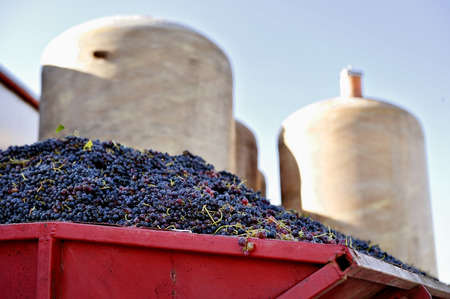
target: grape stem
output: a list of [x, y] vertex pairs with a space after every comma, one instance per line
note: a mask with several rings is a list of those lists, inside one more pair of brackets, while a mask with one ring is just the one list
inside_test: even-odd
[[202, 213], [204, 210], [208, 215], [213, 223], [211, 224], [214, 225], [215, 225], [221, 221], [223, 217], [223, 214], [221, 210], [219, 209], [218, 211], [220, 212], [220, 216], [219, 220], [215, 221], [210, 212], [207, 208], [205, 204], [202, 209]]

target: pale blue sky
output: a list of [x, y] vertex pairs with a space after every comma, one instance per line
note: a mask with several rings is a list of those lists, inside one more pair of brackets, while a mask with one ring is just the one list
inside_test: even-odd
[[141, 14], [161, 17], [193, 28], [216, 42], [227, 54], [233, 67], [235, 116], [249, 126], [257, 136], [259, 147], [260, 168], [266, 176], [269, 200], [276, 204], [280, 203], [278, 166], [277, 137], [282, 121], [295, 111], [310, 103], [339, 96], [339, 72], [349, 64], [363, 72], [363, 92], [365, 96], [389, 101], [410, 111], [421, 121], [426, 137], [430, 184], [440, 277], [442, 281], [450, 282], [450, 174], [450, 144], [449, 140], [450, 116], [450, 0], [388, 0], [372, 1], [350, 0], [333, 1], [267, 0], [243, 0], [213, 1], [209, 0], [85, 1], [50, 1], [0, 0], [0, 62], [36, 93], [40, 94], [40, 59], [45, 46], [61, 32], [80, 23], [102, 17], [121, 14]]

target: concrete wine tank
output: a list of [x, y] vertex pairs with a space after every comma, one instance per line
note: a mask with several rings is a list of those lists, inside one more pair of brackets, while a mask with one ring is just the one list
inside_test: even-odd
[[47, 46], [42, 59], [42, 93], [40, 109], [40, 139], [54, 137], [57, 124], [64, 124], [68, 130], [77, 130], [81, 136], [99, 139], [113, 139], [136, 148], [150, 148], [178, 155], [186, 149], [212, 163], [220, 170], [236, 171], [234, 141], [236, 132], [233, 114], [232, 69], [226, 54], [214, 43], [194, 30], [173, 22], [145, 16], [118, 16], [98, 19], [73, 27], [59, 35]]
[[261, 196], [266, 197], [266, 184], [264, 175], [258, 168], [258, 149], [257, 140], [255, 135], [250, 128], [240, 121], [236, 120], [235, 126], [236, 128], [236, 169], [236, 173], [244, 182], [246, 186], [256, 191], [261, 191]]
[[437, 271], [428, 182], [424, 137], [420, 123], [413, 115], [401, 108], [383, 101], [362, 97], [361, 74], [348, 68], [341, 71], [341, 96], [311, 104], [293, 113], [283, 122], [279, 137], [280, 171], [282, 202], [285, 207], [301, 211], [326, 224], [349, 235], [369, 240], [400, 259], [436, 275]]

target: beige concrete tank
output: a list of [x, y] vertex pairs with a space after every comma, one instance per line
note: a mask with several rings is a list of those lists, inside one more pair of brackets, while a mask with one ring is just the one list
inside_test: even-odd
[[261, 195], [265, 198], [265, 179], [263, 174], [258, 169], [258, 150], [256, 137], [250, 129], [240, 121], [236, 120], [236, 174], [244, 181], [246, 186], [256, 191], [261, 191]]
[[258, 185], [256, 186], [258, 186], [256, 190], [259, 191], [261, 191], [261, 195], [264, 197], [267, 197], [267, 190], [266, 179], [264, 173], [260, 170], [258, 170], [258, 175], [257, 179]]
[[206, 37], [187, 27], [164, 20], [143, 16], [119, 16], [95, 20], [74, 27], [58, 36], [47, 46], [42, 59], [42, 83], [40, 139], [55, 136], [55, 129], [60, 123], [68, 128], [61, 135], [77, 130], [81, 136], [99, 139], [114, 139], [135, 148], [149, 148], [177, 155], [186, 149], [215, 165], [218, 170], [235, 171], [233, 142], [235, 131], [233, 113], [232, 84], [232, 71], [228, 58], [218, 46]]
[[282, 190], [282, 204], [287, 208], [293, 208], [304, 212], [346, 234], [372, 241], [384, 250], [405, 262], [425, 270], [434, 275], [437, 273], [424, 137], [421, 125], [415, 117], [403, 109], [380, 100], [363, 98], [361, 90], [361, 74], [345, 68], [341, 74], [341, 97], [310, 104], [289, 116], [283, 123], [279, 138], [280, 142], [280, 163]]
[[282, 206], [287, 209], [291, 209], [296, 210], [300, 212], [302, 211], [301, 200], [301, 183], [300, 172], [295, 158], [289, 147], [286, 145], [290, 142], [285, 139], [285, 135], [284, 128], [282, 128], [279, 134], [278, 139], [278, 144], [280, 175], [280, 189], [282, 202]]

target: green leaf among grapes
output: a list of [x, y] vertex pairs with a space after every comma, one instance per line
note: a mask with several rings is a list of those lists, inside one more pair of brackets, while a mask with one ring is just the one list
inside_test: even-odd
[[55, 131], [55, 133], [59, 133], [61, 131], [65, 129], [65, 126], [61, 124], [59, 124]]
[[93, 145], [93, 144], [92, 140], [90, 140], [84, 145], [83, 150], [91, 150], [91, 149]]

